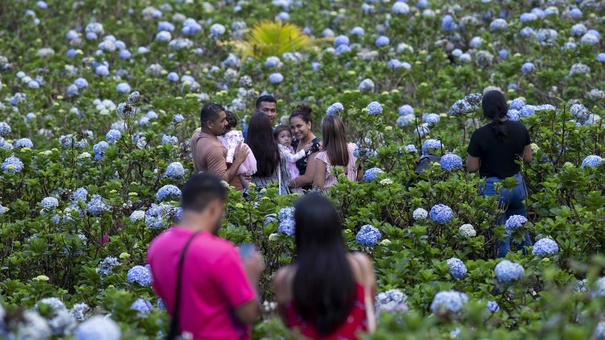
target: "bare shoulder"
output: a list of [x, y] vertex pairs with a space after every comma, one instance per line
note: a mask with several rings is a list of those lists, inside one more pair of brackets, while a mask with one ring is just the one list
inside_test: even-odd
[[292, 287], [292, 281], [295, 271], [295, 266], [289, 265], [279, 269], [275, 274], [273, 278], [273, 282], [275, 297], [278, 303], [282, 302], [281, 303], [289, 301], [290, 299]]
[[362, 252], [357, 252], [348, 254], [348, 258], [354, 275], [355, 281], [359, 283], [363, 283], [367, 278], [367, 276], [374, 277], [374, 270], [372, 262], [370, 257], [366, 254]]

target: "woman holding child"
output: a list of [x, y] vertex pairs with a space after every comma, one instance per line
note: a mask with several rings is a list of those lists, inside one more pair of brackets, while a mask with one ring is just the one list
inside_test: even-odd
[[297, 140], [292, 145], [296, 153], [302, 151], [308, 143], [311, 145], [305, 156], [296, 162], [296, 167], [298, 168], [300, 176], [290, 181], [290, 187], [296, 189], [310, 190], [314, 179], [315, 167], [315, 158], [322, 147], [320, 139], [315, 136], [312, 131], [312, 109], [306, 105], [298, 105], [290, 115], [291, 132]]

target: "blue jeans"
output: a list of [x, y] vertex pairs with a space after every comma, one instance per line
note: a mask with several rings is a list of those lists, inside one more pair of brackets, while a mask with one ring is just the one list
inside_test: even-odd
[[[499, 194], [495, 191], [495, 184], [502, 181], [502, 179], [495, 177], [491, 177], [485, 178], [485, 185], [480, 186], [480, 192], [482, 197], [490, 196], [494, 196], [498, 195], [498, 202], [499, 208], [505, 211], [504, 215], [499, 217], [496, 222], [496, 225], [504, 225], [507, 219], [513, 215], [519, 215], [527, 217], [527, 211], [523, 202], [527, 197], [527, 190], [521, 174], [516, 174], [517, 186], [511, 190], [502, 187]], [[511, 237], [507, 236], [505, 240], [497, 242], [496, 247], [498, 251], [498, 257], [505, 257], [507, 253], [511, 250]], [[519, 245], [521, 247], [531, 246], [532, 244], [528, 231], [525, 232], [524, 239]], [[525, 255], [526, 250], [523, 250]]]

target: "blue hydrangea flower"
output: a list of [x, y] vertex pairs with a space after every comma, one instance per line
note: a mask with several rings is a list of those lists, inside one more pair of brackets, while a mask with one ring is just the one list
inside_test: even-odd
[[438, 140], [432, 139], [428, 139], [423, 143], [422, 148], [422, 155], [435, 154], [437, 154], [438, 151], [443, 148], [443, 144]]
[[367, 78], [363, 80], [358, 87], [358, 90], [362, 92], [369, 91], [374, 91], [375, 86], [372, 80]]
[[146, 227], [152, 230], [157, 230], [162, 228], [164, 223], [164, 219], [161, 215], [157, 216], [146, 214], [145, 217], [145, 223]]
[[573, 8], [569, 13], [569, 17], [574, 18], [582, 18], [582, 11], [578, 8]]
[[523, 23], [538, 20], [538, 16], [536, 14], [532, 13], [523, 13], [520, 17], [520, 21]]
[[604, 63], [605, 63], [605, 53], [599, 53], [596, 58], [597, 62]]
[[181, 32], [185, 35], [194, 35], [201, 32], [202, 28], [200, 24], [198, 24], [195, 20], [190, 18], [191, 19], [187, 19], [183, 22], [183, 26]]
[[507, 120], [514, 121], [519, 121], [520, 119], [519, 111], [515, 110], [509, 110], [507, 113], [506, 118]]
[[179, 81], [179, 77], [177, 73], [173, 72], [170, 72], [167, 76], [167, 80], [173, 82], [177, 82]]
[[129, 218], [133, 223], [137, 222], [144, 219], [145, 217], [145, 212], [141, 210], [136, 210], [132, 212]]
[[295, 208], [291, 207], [281, 208], [278, 214], [278, 218], [283, 221], [283, 220], [290, 219], [294, 219]]
[[0, 122], [0, 137], [6, 137], [12, 130], [10, 126], [5, 122]]
[[[363, 28], [358, 26], [357, 26], [352, 29], [351, 28], [350, 34], [353, 35], [360, 37], [364, 36], [365, 32]], [[348, 40], [348, 37], [347, 38]], [[348, 43], [347, 44], [348, 46]]]
[[508, 23], [503, 19], [499, 18], [494, 20], [490, 23], [490, 31], [504, 30], [508, 27]]
[[555, 241], [549, 238], [542, 238], [535, 243], [533, 247], [532, 253], [535, 255], [546, 256], [551, 255], [559, 251], [559, 247]]
[[290, 237], [294, 237], [295, 227], [295, 223], [294, 219], [284, 219], [286, 220], [281, 220], [281, 221], [278, 227], [278, 232], [286, 235]]
[[451, 258], [447, 260], [447, 264], [449, 265], [450, 274], [456, 279], [460, 280], [463, 279], [467, 272], [467, 268], [461, 260], [457, 258]]
[[167, 31], [171, 32], [175, 30], [175, 26], [171, 23], [167, 21], [163, 21], [159, 22], [157, 27], [158, 31]]
[[109, 143], [114, 143], [121, 138], [122, 135], [120, 131], [119, 130], [111, 129], [113, 130], [109, 130], [106, 135], [106, 141]]
[[45, 209], [49, 210], [51, 209], [56, 208], [59, 206], [59, 202], [56, 198], [52, 197], [45, 197], [41, 202], [41, 206]]
[[441, 225], [445, 224], [449, 222], [453, 219], [453, 210], [449, 207], [445, 205], [441, 204], [437, 204], [432, 207], [429, 214], [433, 222], [434, 222]]
[[501, 309], [496, 301], [488, 301], [487, 305], [486, 306], [487, 311], [493, 314], [498, 312]]
[[458, 27], [457, 23], [454, 20], [452, 16], [448, 14], [449, 15], [446, 15], [442, 18], [441, 23], [442, 30], [448, 32], [456, 30]]
[[404, 147], [404, 149], [405, 151], [411, 153], [416, 153], [418, 152], [415, 146], [416, 145], [410, 144], [409, 144]]
[[178, 138], [174, 136], [167, 135], [163, 135], [162, 140], [162, 144], [165, 145], [177, 145], [178, 143]]
[[528, 62], [522, 65], [522, 72], [525, 74], [533, 72], [535, 69], [535, 65], [533, 63], [529, 62]]
[[158, 201], [161, 201], [167, 198], [180, 198], [181, 196], [181, 190], [177, 187], [173, 185], [166, 185], [161, 188], [157, 191], [156, 197]]
[[327, 115], [337, 115], [340, 113], [344, 111], [344, 107], [340, 102], [336, 102], [329, 107], [326, 112]]
[[151, 312], [153, 308], [152, 304], [148, 301], [141, 298], [139, 298], [132, 304], [130, 308], [144, 314]]
[[395, 2], [392, 7], [391, 9], [391, 13], [395, 14], [406, 15], [410, 13], [410, 7], [404, 2]]
[[18, 148], [33, 148], [33, 144], [31, 140], [27, 138], [21, 138], [15, 142], [15, 147]]
[[423, 122], [428, 124], [431, 126], [435, 125], [435, 124], [439, 123], [440, 119], [440, 117], [438, 114], [434, 113], [423, 114], [422, 120]]
[[520, 98], [515, 98], [517, 99], [512, 100], [510, 105], [510, 109], [519, 110], [524, 106], [525, 106], [525, 102]]
[[66, 90], [66, 94], [70, 97], [78, 96], [79, 94], [77, 86], [73, 84], [70, 84]]
[[509, 51], [505, 49], [501, 49], [498, 53], [499, 57], [504, 60], [507, 59], [508, 55], [509, 55]]
[[462, 169], [462, 158], [459, 156], [455, 154], [446, 154], [441, 158], [440, 163], [441, 168], [449, 172], [453, 171], [454, 170]]
[[184, 116], [180, 114], [175, 114], [172, 119], [172, 123], [175, 125], [178, 124], [184, 120]]
[[107, 66], [105, 65], [98, 65], [95, 70], [95, 74], [99, 75], [100, 76], [108, 76], [109, 74], [109, 70]]
[[509, 217], [505, 223], [505, 229], [508, 235], [512, 235], [515, 231], [521, 227], [528, 221], [526, 217], [519, 215], [513, 215]]
[[129, 50], [125, 49], [123, 50], [121, 50], [119, 54], [119, 59], [123, 60], [127, 60], [131, 58], [132, 54]]
[[311, 64], [313, 72], [318, 72], [321, 66], [321, 63], [317, 62], [312, 62]]
[[2, 169], [5, 173], [6, 172], [18, 173], [23, 169], [24, 165], [20, 160], [20, 159], [14, 156], [9, 156], [11, 157], [6, 158], [2, 164]]
[[110, 210], [110, 206], [105, 203], [104, 202], [101, 196], [97, 194], [94, 194], [88, 203], [87, 206], [87, 211], [93, 216], [100, 216], [103, 212], [108, 211]]
[[407, 115], [402, 115], [398, 117], [396, 121], [396, 125], [402, 128], [410, 125], [415, 122], [415, 120], [416, 118], [414, 114], [405, 114]]
[[603, 160], [600, 156], [592, 155], [588, 155], [582, 162], [582, 163], [581, 167], [584, 168], [587, 166], [592, 167], [596, 167], [601, 165]]
[[277, 84], [281, 83], [284, 79], [283, 75], [280, 73], [274, 73], [269, 76], [269, 81], [273, 84]]
[[79, 78], [74, 81], [74, 85], [79, 89], [82, 89], [88, 87], [89, 85], [86, 79], [82, 78]]
[[159, 297], [157, 301], [158, 309], [162, 310], [166, 310], [166, 307], [164, 301], [160, 298]]
[[406, 312], [408, 309], [407, 304], [407, 296], [401, 291], [397, 289], [393, 289], [377, 294], [375, 304], [377, 313], [379, 314], [382, 312]]
[[349, 45], [350, 42], [348, 37], [345, 35], [338, 35], [334, 40], [334, 46], [337, 47], [343, 45]]
[[149, 286], [153, 281], [151, 272], [147, 266], [142, 266], [138, 265], [133, 267], [129, 270], [127, 274], [127, 278], [130, 283], [137, 283], [142, 286]]
[[121, 337], [121, 332], [119, 326], [114, 321], [107, 317], [101, 315], [97, 315], [81, 323], [77, 328], [75, 332], [75, 336], [76, 340], [96, 340], [100, 339], [109, 340], [119, 340]]
[[412, 106], [407, 104], [405, 104], [398, 108], [399, 115], [405, 115], [414, 114], [414, 110]]
[[372, 247], [376, 245], [380, 241], [381, 237], [380, 231], [376, 228], [370, 225], [364, 225], [356, 235], [356, 239], [357, 243], [363, 246], [368, 247]]
[[378, 168], [374, 167], [376, 168], [372, 168], [366, 171], [363, 176], [363, 181], [366, 182], [370, 182], [375, 180], [379, 174], [383, 174], [384, 172], [382, 169]]
[[382, 106], [379, 102], [373, 101], [366, 107], [368, 111], [368, 114], [373, 115], [381, 114], [383, 110]]
[[457, 313], [461, 311], [464, 305], [468, 302], [468, 298], [466, 294], [451, 290], [452, 291], [442, 291], [436, 294], [431, 304], [430, 309], [433, 314], [450, 313]]
[[519, 114], [520, 117], [525, 118], [532, 116], [535, 114], [535, 106], [531, 105], [525, 105], [520, 109]]
[[273, 56], [271, 56], [267, 58], [265, 63], [265, 67], [269, 69], [272, 68], [278, 68], [282, 66], [283, 65], [279, 57]]
[[98, 268], [96, 269], [96, 273], [102, 278], [103, 278], [112, 274], [113, 272], [113, 268], [122, 264], [114, 257], [107, 257], [101, 261]]
[[169, 177], [175, 179], [181, 178], [184, 176], [184, 172], [185, 172], [184, 168], [180, 162], [173, 162], [167, 167], [166, 174]]
[[390, 41], [390, 40], [388, 37], [384, 36], [380, 36], [376, 41], [375, 43], [377, 47], [381, 47], [384, 46], [389, 45]]
[[520, 32], [520, 34], [523, 38], [530, 39], [535, 37], [536, 35], [536, 33], [534, 29], [530, 27], [524, 27]]
[[507, 260], [503, 260], [496, 265], [495, 270], [496, 277], [499, 282], [508, 284], [514, 281], [521, 280], [524, 276], [524, 269], [521, 265], [511, 262]]
[[132, 90], [131, 89], [129, 85], [130, 84], [125, 83], [121, 83], [116, 86], [117, 93], [128, 93]]

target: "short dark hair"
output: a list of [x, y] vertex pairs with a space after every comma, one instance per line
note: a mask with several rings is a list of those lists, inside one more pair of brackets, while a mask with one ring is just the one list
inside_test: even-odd
[[260, 109], [261, 103], [265, 102], [276, 103], [277, 105], [277, 102], [275, 98], [273, 96], [269, 95], [263, 95], [258, 98], [256, 102], [255, 107], [257, 110]]
[[202, 128], [204, 127], [207, 122], [217, 120], [220, 116], [220, 112], [225, 110], [221, 105], [214, 103], [206, 103], [202, 108], [200, 116], [200, 120]]
[[181, 205], [183, 210], [187, 212], [187, 210], [199, 212], [203, 211], [212, 201], [217, 200], [225, 201], [227, 193], [226, 189], [217, 176], [209, 173], [204, 173], [191, 176], [183, 186], [182, 191]]
[[231, 129], [236, 127], [237, 125], [238, 117], [233, 112], [226, 110], [225, 109], [226, 118], [227, 124], [228, 122], [227, 129]]

